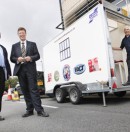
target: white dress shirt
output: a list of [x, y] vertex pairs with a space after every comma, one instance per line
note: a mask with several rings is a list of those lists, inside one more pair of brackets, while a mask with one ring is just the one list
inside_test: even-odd
[[[27, 41], [26, 40], [24, 41], [20, 41], [20, 45], [22, 50], [22, 46], [23, 44], [21, 43], [24, 43], [25, 49], [26, 52]], [[17, 64], [21, 63], [17, 61]], [[24, 62], [21, 62], [22, 65]]]
[[1, 67], [5, 67], [5, 63], [4, 58], [3, 50], [0, 45], [0, 65]]
[[7, 79], [7, 72], [4, 59], [3, 49], [2, 49], [0, 45], [0, 66], [3, 67], [5, 75], [5, 79]]
[[27, 44], [26, 40], [24, 41], [20, 41], [21, 47], [22, 50], [22, 43], [24, 43], [25, 47], [25, 51], [26, 49]]

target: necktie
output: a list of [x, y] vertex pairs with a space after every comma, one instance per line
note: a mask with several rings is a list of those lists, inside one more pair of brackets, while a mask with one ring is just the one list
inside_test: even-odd
[[26, 55], [26, 52], [24, 43], [22, 43], [22, 49], [21, 50], [23, 59]]

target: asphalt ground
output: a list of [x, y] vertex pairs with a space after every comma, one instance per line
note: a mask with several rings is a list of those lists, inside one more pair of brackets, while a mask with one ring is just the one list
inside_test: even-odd
[[103, 103], [101, 97], [100, 99], [97, 95], [89, 96], [82, 100], [81, 104], [77, 105], [72, 105], [68, 98], [65, 103], [60, 104], [56, 102], [57, 101], [53, 98], [43, 97], [42, 99], [42, 103], [45, 110], [47, 112], [51, 115], [47, 118], [43, 117], [38, 117], [36, 113], [36, 111], [33, 116], [32, 116], [25, 118], [21, 118], [22, 114], [24, 114], [26, 107], [25, 108], [25, 103], [23, 98], [20, 99], [20, 101], [6, 101], [6, 95], [3, 99], [3, 107], [1, 115], [5, 117], [5, 121], [1, 121], [0, 124], [0, 132], [130, 132], [130, 94], [128, 93], [125, 97], [121, 98], [118, 98], [113, 95], [108, 95], [106, 99], [107, 107], [103, 107]]

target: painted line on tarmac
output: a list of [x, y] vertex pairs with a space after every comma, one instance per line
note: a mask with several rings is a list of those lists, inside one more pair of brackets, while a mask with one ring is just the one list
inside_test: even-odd
[[59, 108], [58, 107], [45, 105], [42, 105], [44, 107], [53, 108], [57, 109], [55, 108]]
[[[56, 109], [59, 108], [59, 107], [46, 105], [41, 105], [44, 107], [52, 108]], [[16, 102], [19, 103], [24, 103], [25, 105], [25, 102]]]

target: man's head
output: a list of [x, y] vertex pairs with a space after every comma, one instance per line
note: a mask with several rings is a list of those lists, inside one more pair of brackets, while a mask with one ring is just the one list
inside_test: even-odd
[[130, 27], [129, 26], [125, 26], [124, 31], [125, 35], [128, 36], [130, 35]]
[[19, 27], [18, 30], [18, 35], [21, 41], [25, 41], [26, 39], [26, 29], [23, 27]]

